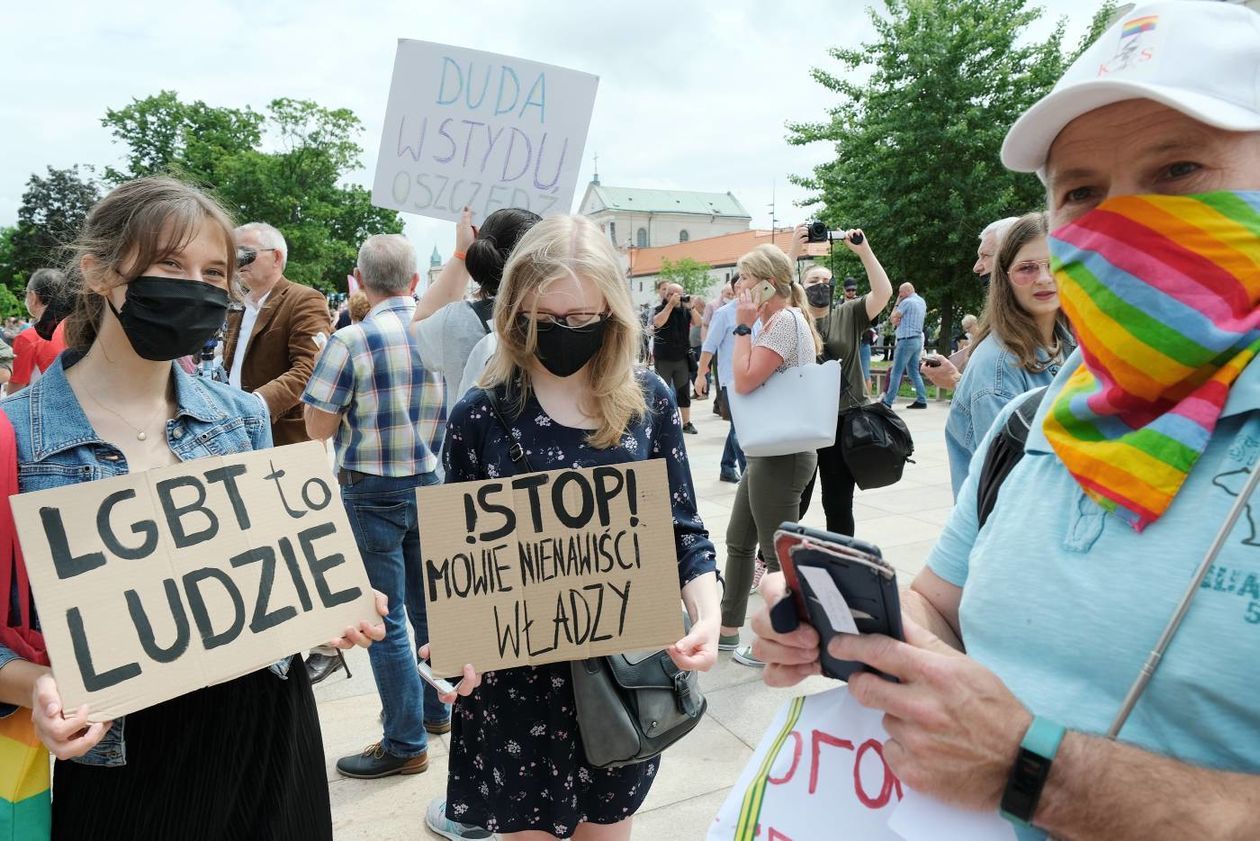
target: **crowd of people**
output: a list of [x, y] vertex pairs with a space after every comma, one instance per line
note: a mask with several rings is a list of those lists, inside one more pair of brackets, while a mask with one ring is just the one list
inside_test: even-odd
[[[90, 709], [64, 710], [32, 611], [14, 611], [0, 631], [0, 714], [30, 707], [37, 735], [54, 756], [52, 838], [332, 839], [331, 816], [313, 685], [347, 666], [339, 649], [366, 646], [380, 701], [380, 738], [335, 763], [339, 774], [364, 780], [427, 771], [430, 736], [452, 735], [445, 795], [428, 805], [425, 824], [446, 839], [625, 838], [656, 777], [660, 759], [598, 768], [584, 750], [568, 663], [487, 671], [469, 662], [451, 693], [422, 680], [416, 664], [428, 657], [416, 487], [661, 458], [668, 474], [674, 553], [687, 630], [666, 652], [681, 671], [708, 671], [723, 651], [780, 687], [820, 672], [820, 650], [879, 669], [848, 681], [859, 703], [884, 711], [886, 761], [905, 785], [971, 809], [1002, 810], [1024, 837], [1245, 838], [1254, 835], [1248, 807], [1260, 796], [1260, 717], [1252, 697], [1260, 591], [1255, 535], [1226, 541], [1206, 578], [1182, 595], [1191, 574], [1260, 454], [1260, 315], [1260, 16], [1240, 6], [1170, 1], [1127, 12], [1007, 134], [1002, 161], [1047, 183], [1047, 207], [996, 221], [981, 231], [974, 270], [986, 289], [982, 314], [964, 318], [955, 354], [924, 354], [925, 300], [908, 281], [895, 288], [863, 230], [832, 234], [863, 266], [865, 285], [801, 258], [808, 231], [798, 226], [787, 250], [762, 244], [740, 258], [733, 276], [702, 294], [662, 281], [654, 308], [635, 308], [616, 249], [590, 219], [503, 208], [478, 221], [467, 208], [455, 228], [455, 254], [421, 295], [415, 247], [402, 235], [371, 235], [360, 246], [345, 312], [331, 312], [324, 294], [285, 278], [289, 246], [280, 230], [263, 220], [237, 225], [211, 197], [171, 178], [147, 177], [118, 186], [91, 210], [68, 266], [35, 271], [25, 293], [30, 326], [6, 321], [0, 362], [22, 493], [290, 443], [328, 440], [345, 509], [381, 614], [314, 650], [107, 723], [90, 723]], [[953, 391], [945, 434], [955, 508], [925, 568], [902, 594], [906, 639], [781, 629], [769, 612], [787, 593], [773, 537], [781, 523], [801, 520], [818, 485], [828, 531], [853, 537], [855, 478], [841, 441], [846, 416], [878, 400], [893, 409], [905, 375], [916, 393], [901, 409], [927, 408], [925, 379]], [[835, 443], [816, 450], [747, 456], [729, 406], [795, 369], [835, 360], [841, 375]], [[726, 530], [724, 576], [699, 513], [685, 442], [696, 432], [693, 402], [711, 399], [728, 426], [719, 479], [737, 485]], [[1010, 417], [1032, 405], [1019, 461], [995, 485], [985, 462]], [[1157, 18], [1168, 36], [1134, 82], [1125, 20]], [[1186, 617], [1134, 711], [1130, 682], [1178, 607]], [[886, 326], [892, 350], [886, 388], [873, 395], [871, 354]], [[1194, 67], [1206, 50], [1226, 69], [1208, 78]], [[741, 637], [756, 589], [765, 599]]]

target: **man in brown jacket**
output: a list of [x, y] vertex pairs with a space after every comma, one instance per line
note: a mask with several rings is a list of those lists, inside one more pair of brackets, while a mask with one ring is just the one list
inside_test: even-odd
[[239, 271], [242, 281], [249, 291], [242, 308], [229, 311], [222, 360], [232, 385], [260, 396], [270, 411], [275, 446], [309, 440], [303, 420], [301, 398], [314, 367], [318, 347], [315, 336], [331, 332], [327, 301], [320, 291], [289, 281], [282, 275], [287, 261], [287, 246], [281, 232], [268, 224], [256, 222], [235, 229], [235, 245], [256, 250], [257, 258]]

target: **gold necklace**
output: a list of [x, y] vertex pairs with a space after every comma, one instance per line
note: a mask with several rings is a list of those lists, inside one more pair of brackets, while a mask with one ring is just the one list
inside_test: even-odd
[[140, 441], [146, 441], [148, 436], [146, 430], [166, 407], [165, 400], [158, 411], [154, 413], [142, 427], [137, 427], [118, 412], [110, 408], [100, 401], [84, 384], [84, 391], [95, 404], [116, 417], [129, 427], [136, 432], [136, 438]]

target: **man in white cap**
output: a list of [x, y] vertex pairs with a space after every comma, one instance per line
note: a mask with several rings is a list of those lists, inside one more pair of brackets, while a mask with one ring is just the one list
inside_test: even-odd
[[[1238, 4], [1164, 1], [1124, 14], [1010, 130], [1001, 155], [1008, 168], [1038, 173], [1047, 184], [1051, 218], [1050, 261], [1081, 346], [1041, 398], [1019, 460], [1002, 484], [996, 506], [981, 508], [987, 450], [1018, 404], [1001, 415], [980, 448], [941, 539], [903, 600], [906, 640], [839, 634], [826, 641], [831, 655], [872, 665], [901, 682], [856, 673], [848, 689], [861, 704], [885, 711], [885, 759], [905, 785], [970, 809], [1002, 812], [1022, 838], [1237, 839], [1260, 837], [1254, 810], [1260, 802], [1260, 536], [1251, 506], [1243, 506], [1260, 456], [1260, 252], [1260, 16]], [[764, 611], [753, 621], [767, 682], [784, 686], [819, 671], [817, 633], [810, 627], [777, 634]], [[762, 585], [769, 604], [783, 597], [783, 579], [775, 575]]]

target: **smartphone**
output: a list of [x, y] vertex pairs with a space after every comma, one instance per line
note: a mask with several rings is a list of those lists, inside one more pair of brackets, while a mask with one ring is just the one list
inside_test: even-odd
[[440, 694], [444, 695], [454, 693], [462, 680], [462, 677], [453, 683], [445, 679], [436, 677], [434, 675], [431, 668], [427, 662], [421, 661], [417, 663], [417, 669], [420, 676], [424, 681], [434, 687]]
[[928, 367], [933, 368], [940, 367], [942, 363], [941, 358], [934, 356], [931, 356], [923, 358], [922, 363]]
[[772, 282], [764, 281], [758, 285], [754, 291], [754, 299], [759, 308], [774, 296], [776, 291]]
[[826, 645], [837, 633], [878, 633], [905, 641], [895, 571], [883, 558], [877, 546], [854, 538], [811, 528], [795, 523], [783, 523], [775, 535], [775, 546], [799, 620], [807, 621], [818, 630], [820, 637], [820, 658], [823, 674], [845, 681], [856, 671], [872, 671], [890, 679], [894, 678], [860, 662], [835, 659], [827, 652]]

